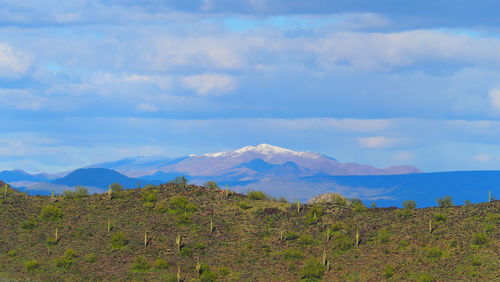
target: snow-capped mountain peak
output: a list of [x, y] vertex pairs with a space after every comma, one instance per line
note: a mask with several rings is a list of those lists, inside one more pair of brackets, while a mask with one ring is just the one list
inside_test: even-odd
[[202, 156], [218, 158], [217, 157], [237, 156], [242, 155], [248, 153], [255, 153], [262, 154], [267, 156], [272, 155], [286, 155], [300, 157], [312, 158], [316, 158], [320, 156], [319, 154], [310, 152], [299, 152], [280, 147], [267, 144], [261, 144], [256, 146], [246, 146], [237, 150], [233, 151], [228, 151], [213, 153], [205, 154]]

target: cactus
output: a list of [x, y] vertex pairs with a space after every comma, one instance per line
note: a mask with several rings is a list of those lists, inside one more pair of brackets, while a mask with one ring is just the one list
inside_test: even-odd
[[227, 183], [226, 186], [225, 193], [227, 199], [230, 195], [230, 193]]
[[55, 242], [57, 243], [59, 238], [58, 235], [58, 229], [56, 226], [55, 233]]
[[55, 201], [55, 195], [53, 191], [51, 193], [51, 199], [52, 205]]
[[213, 223], [213, 219], [211, 217], [210, 224], [210, 232], [212, 235], [215, 229], [215, 227]]
[[144, 247], [147, 247], [148, 243], [147, 231], [144, 231]]
[[198, 261], [196, 265], [196, 269], [198, 277], [200, 277], [202, 272], [202, 266], [198, 258]]
[[430, 219], [429, 222], [429, 233], [432, 233], [433, 232], [432, 219]]
[[280, 235], [279, 239], [280, 241], [284, 240], [284, 231], [282, 228], [280, 231]]
[[182, 238], [180, 234], [179, 233], [176, 239], [176, 243], [178, 248], [179, 253], [180, 252], [182, 245]]
[[7, 196], [8, 186], [7, 184], [4, 184], [4, 197], [6, 197]]
[[108, 218], [107, 225], [107, 230], [108, 234], [112, 229], [112, 226], [110, 221]]
[[360, 242], [360, 237], [359, 230], [357, 227], [356, 232], [356, 237], [355, 235], [356, 239], [356, 246], [359, 246]]
[[327, 261], [326, 249], [324, 249], [323, 252], [322, 258], [322, 262], [323, 266], [326, 266], [327, 264], [328, 259]]
[[181, 282], [182, 281], [180, 265], [178, 265], [177, 276], [177, 282]]
[[113, 196], [111, 186], [110, 184], [108, 187], [108, 193], [107, 191], [109, 199], [110, 200], [112, 200]]
[[296, 201], [297, 209], [297, 213], [300, 214], [301, 209], [301, 205], [299, 200]]
[[331, 235], [330, 228], [327, 228], [326, 233], [326, 240], [329, 241], [330, 241], [332, 236]]

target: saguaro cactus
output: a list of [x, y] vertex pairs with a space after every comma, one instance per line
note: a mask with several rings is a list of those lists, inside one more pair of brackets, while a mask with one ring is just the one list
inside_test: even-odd
[[196, 269], [198, 277], [200, 277], [202, 272], [202, 266], [199, 260], [199, 258], [196, 265]]
[[330, 228], [327, 228], [326, 233], [326, 240], [329, 241], [330, 241], [332, 236], [331, 235]]
[[55, 233], [55, 242], [57, 243], [59, 238], [58, 235], [58, 229], [56, 226]]
[[4, 197], [6, 197], [7, 196], [8, 186], [7, 184], [4, 184]]
[[182, 245], [182, 237], [179, 233], [176, 239], [176, 243], [178, 248], [179, 253], [180, 252]]
[[108, 218], [107, 225], [107, 232], [109, 233], [111, 231], [112, 227], [110, 220]]
[[280, 241], [284, 240], [284, 231], [282, 228], [280, 231], [280, 235], [279, 239]]
[[359, 230], [357, 227], [356, 232], [356, 237], [355, 235], [356, 242], [356, 246], [359, 246], [360, 242], [360, 237]]
[[429, 228], [429, 233], [432, 233], [433, 231], [432, 219], [429, 219], [429, 225], [428, 230]]
[[108, 188], [108, 193], [107, 191], [108, 195], [109, 200], [112, 200], [113, 197], [111, 185], [109, 185]]
[[53, 205], [55, 201], [55, 195], [53, 191], [51, 193], [51, 201]]
[[226, 184], [226, 186], [225, 193], [227, 199], [230, 195], [230, 191], [228, 187], [228, 184]]
[[148, 240], [147, 231], [144, 231], [144, 247], [147, 247], [148, 243]]
[[181, 272], [180, 265], [178, 265], [177, 276], [177, 282], [181, 282], [182, 281]]
[[213, 219], [211, 217], [210, 223], [210, 227], [209, 225], [210, 231], [210, 232], [212, 235], [215, 229], [215, 227], [213, 223]]
[[301, 208], [301, 204], [299, 200], [296, 201], [297, 209], [297, 213], [300, 214]]

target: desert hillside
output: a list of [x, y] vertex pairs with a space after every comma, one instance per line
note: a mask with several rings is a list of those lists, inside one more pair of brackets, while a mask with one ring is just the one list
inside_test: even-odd
[[0, 182], [0, 281], [61, 281], [131, 280], [140, 281], [225, 281], [377, 281], [383, 280], [402, 281], [492, 281], [500, 278], [499, 263], [500, 244], [498, 228], [500, 223], [500, 201], [480, 204], [423, 209], [367, 208], [355, 201], [351, 202], [338, 198], [336, 202], [310, 205], [301, 205], [266, 198], [264, 194], [256, 192], [245, 195], [232, 193], [213, 187], [207, 188], [193, 185], [171, 184], [91, 195], [75, 193], [62, 196], [28, 196], [10, 189], [5, 190]]

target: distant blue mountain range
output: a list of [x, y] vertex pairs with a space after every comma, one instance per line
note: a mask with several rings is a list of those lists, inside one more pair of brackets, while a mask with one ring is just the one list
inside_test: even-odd
[[423, 173], [415, 167], [407, 166], [397, 166], [381, 169], [366, 165], [351, 163], [342, 163], [333, 158], [310, 152], [297, 152], [266, 144], [255, 146], [248, 146], [235, 151], [186, 156], [181, 158], [168, 158], [160, 156], [127, 158], [117, 161], [92, 165], [67, 173], [57, 175], [39, 174], [30, 174], [21, 170], [6, 171], [0, 172], [0, 179], [30, 194], [49, 194], [53, 191], [59, 193], [79, 185], [88, 187], [90, 192], [104, 192], [111, 183], [119, 183], [126, 188], [142, 187], [148, 184], [154, 185], [167, 182], [179, 176], [185, 176], [194, 184], [202, 184], [212, 179], [222, 187], [228, 185], [233, 190], [244, 193], [249, 190], [261, 190], [274, 197], [285, 197], [291, 200], [300, 200], [304, 202], [318, 194], [332, 192], [341, 194], [348, 198], [361, 198], [368, 206], [372, 201], [378, 206], [400, 206], [404, 200], [415, 200], [419, 207], [435, 206], [436, 198], [448, 195], [452, 196], [456, 204], [462, 204], [467, 200], [473, 202], [483, 202], [488, 200], [488, 190], [494, 195], [499, 195], [500, 171], [467, 171]]

